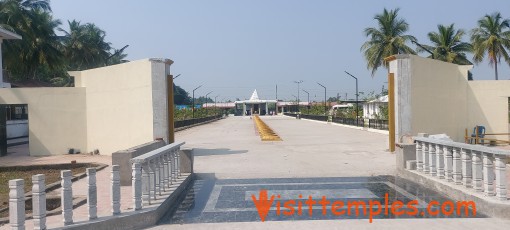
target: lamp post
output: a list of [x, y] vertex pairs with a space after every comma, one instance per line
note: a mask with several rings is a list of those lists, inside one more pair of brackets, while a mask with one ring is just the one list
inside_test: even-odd
[[358, 79], [354, 76], [346, 71], [344, 71], [344, 72], [352, 77], [356, 80], [356, 125], [359, 126], [358, 122], [358, 118], [359, 114], [358, 115], [359, 110], [358, 103]]
[[215, 106], [215, 113], [217, 116], [217, 109], [218, 111], [217, 106], [217, 97], [221, 95], [217, 95], [216, 97], [215, 95], [215, 101], [214, 99], [215, 104], [214, 108]]
[[194, 116], [195, 111], [194, 113], [195, 109], [195, 96], [194, 98], [195, 91], [201, 87], [203, 86], [201, 85], [199, 86], [193, 90], [192, 97], [192, 104], [193, 102], [192, 107], [192, 118], [196, 118]]
[[317, 82], [317, 84], [324, 88], [324, 100], [325, 114], [327, 117], [327, 111], [326, 100], [327, 102], [326, 95], [326, 87], [321, 84]]
[[307, 103], [307, 109], [308, 107], [307, 112], [309, 113], [309, 108], [308, 108], [310, 102], [309, 97], [309, 91], [308, 93], [307, 91], [303, 89], [302, 92], [303, 90], [306, 94], [307, 93], [307, 100], [308, 98]]
[[206, 109], [205, 107], [206, 111], [206, 117], [208, 114], [208, 95], [212, 93], [214, 91], [210, 91], [210, 92], [206, 94], [205, 98], [206, 104]]
[[174, 77], [172, 78], [174, 79], [178, 78], [181, 74], [179, 74]]
[[300, 83], [303, 83], [303, 81], [301, 80], [297, 81], [295, 81], [293, 82], [298, 84], [297, 95], [298, 93], [297, 100], [297, 110], [298, 114], [300, 112], [299, 108], [300, 94], [299, 95], [300, 91]]

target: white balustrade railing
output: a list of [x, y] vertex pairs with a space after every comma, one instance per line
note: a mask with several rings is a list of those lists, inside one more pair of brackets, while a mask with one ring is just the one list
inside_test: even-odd
[[506, 159], [510, 157], [510, 151], [490, 147], [447, 141], [424, 137], [413, 137], [416, 144], [416, 170], [421, 173], [442, 179], [457, 185], [462, 185], [467, 188], [471, 188], [478, 192], [483, 193], [487, 196], [496, 198], [503, 201], [508, 200], [507, 190], [508, 186], [508, 181], [506, 177]]
[[[132, 185], [133, 209], [136, 211], [142, 209], [144, 205], [150, 205], [165, 191], [169, 191], [170, 186], [178, 179], [181, 174], [180, 169], [180, 147], [186, 143], [182, 142], [168, 145], [142, 155], [131, 159], [132, 167]], [[25, 207], [24, 180], [21, 179], [9, 180], [9, 220], [11, 229], [25, 229]], [[47, 229], [46, 222], [46, 207], [45, 176], [41, 174], [32, 176], [32, 200], [34, 229]], [[72, 172], [69, 170], [61, 170], [61, 196], [62, 216], [64, 225], [68, 226], [73, 224], [73, 209]], [[88, 219], [91, 220], [97, 219], [97, 201], [96, 168], [86, 168], [87, 180], [87, 199]], [[120, 170], [118, 165], [111, 166], [111, 190], [110, 201], [112, 209], [112, 215], [117, 215], [121, 213], [121, 199]]]
[[[183, 142], [171, 144], [131, 159], [131, 163], [133, 164], [133, 202], [135, 210], [140, 209], [140, 205], [150, 205], [162, 192], [167, 190], [180, 175], [180, 164], [179, 160], [180, 156], [180, 146], [186, 144]], [[141, 172], [141, 179], [139, 179], [139, 175]]]

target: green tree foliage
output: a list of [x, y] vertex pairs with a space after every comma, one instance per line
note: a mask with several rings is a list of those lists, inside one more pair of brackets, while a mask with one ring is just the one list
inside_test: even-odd
[[[53, 19], [49, 0], [0, 0], [0, 26], [21, 35], [23, 40], [7, 40], [3, 42], [4, 62], [4, 67], [9, 78], [14, 81], [29, 79], [50, 82], [56, 85], [68, 86], [72, 83], [67, 71], [72, 70], [81, 70], [116, 64], [124, 62], [127, 55], [123, 52], [128, 46], [118, 50], [112, 48], [110, 43], [105, 41], [106, 32], [91, 23], [82, 24], [74, 20], [69, 22], [69, 31], [59, 28], [61, 21]], [[66, 36], [60, 37], [55, 34], [57, 29], [64, 32]]]
[[173, 86], [174, 88], [174, 103], [177, 105], [189, 105], [192, 103], [190, 98], [189, 93], [180, 87], [174, 84]]
[[486, 54], [489, 62], [495, 69], [495, 79], [498, 80], [498, 70], [497, 68], [501, 58], [503, 58], [510, 65], [510, 57], [508, 51], [510, 48], [510, 19], [503, 19], [500, 13], [495, 13], [491, 15], [486, 15], [478, 21], [478, 27], [471, 31], [471, 41], [473, 45], [474, 61], [476, 63], [480, 63], [485, 57]]
[[381, 66], [387, 67], [387, 63], [385, 63], [384, 58], [397, 54], [415, 54], [415, 51], [405, 44], [416, 39], [416, 38], [410, 35], [404, 34], [409, 30], [409, 25], [404, 19], [398, 18], [398, 14], [399, 8], [389, 11], [385, 8], [382, 14], [377, 14], [374, 18], [378, 24], [378, 28], [372, 27], [366, 28], [364, 31], [365, 36], [370, 39], [362, 45], [361, 49], [367, 62], [367, 68], [372, 71], [372, 75], [374, 75], [377, 69]]
[[462, 65], [473, 65], [466, 57], [466, 53], [472, 52], [472, 46], [470, 43], [462, 42], [462, 38], [465, 34], [465, 31], [461, 29], [457, 30], [454, 28], [454, 24], [448, 26], [438, 25], [438, 32], [432, 32], [428, 33], [428, 38], [433, 44], [432, 46], [426, 45], [422, 45], [423, 47], [418, 47], [418, 52], [429, 51], [433, 53], [428, 57], [435, 59], [451, 63]]
[[59, 20], [54, 20], [51, 14], [51, 9], [47, 0], [5, 0], [0, 2], [0, 23], [3, 27], [21, 35], [23, 40], [8, 40], [4, 41], [4, 65], [9, 77], [15, 80], [30, 79], [45, 80], [54, 76], [64, 74], [62, 62], [63, 58], [60, 49], [60, 44], [55, 33], [55, 29], [61, 24]]

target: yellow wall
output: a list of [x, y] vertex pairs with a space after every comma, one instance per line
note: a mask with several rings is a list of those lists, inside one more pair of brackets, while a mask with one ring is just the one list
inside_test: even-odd
[[[470, 136], [475, 125], [485, 125], [487, 133], [509, 133], [508, 108], [508, 97], [510, 97], [510, 81], [501, 80], [497, 81], [467, 81], [467, 72], [473, 66], [462, 66], [413, 55], [397, 55], [396, 60], [390, 61], [390, 72], [394, 72], [397, 79], [396, 99], [397, 140], [423, 133], [436, 134], [445, 133], [456, 141], [463, 142], [466, 127]], [[507, 136], [499, 136], [500, 138], [509, 140]]]
[[85, 107], [85, 89], [81, 88], [16, 88], [8, 89], [0, 89], [0, 104], [28, 104], [29, 128], [29, 151], [32, 156], [52, 155], [66, 154], [70, 148], [74, 148], [83, 152], [87, 150], [87, 123]]

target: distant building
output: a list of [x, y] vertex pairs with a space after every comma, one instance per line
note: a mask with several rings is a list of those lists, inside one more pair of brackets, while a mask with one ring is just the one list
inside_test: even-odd
[[386, 95], [387, 96], [383, 96], [376, 99], [363, 104], [363, 118], [369, 119], [373, 119], [378, 118], [381, 112], [381, 107], [389, 105], [388, 104], [388, 96]]
[[[237, 101], [235, 101], [236, 115], [246, 116], [247, 115], [266, 115], [270, 114], [269, 108], [269, 104], [275, 104], [278, 102], [275, 100], [264, 100], [260, 99], [258, 95], [257, 90], [254, 90], [249, 100]], [[271, 112], [275, 113], [277, 112], [272, 111]]]

